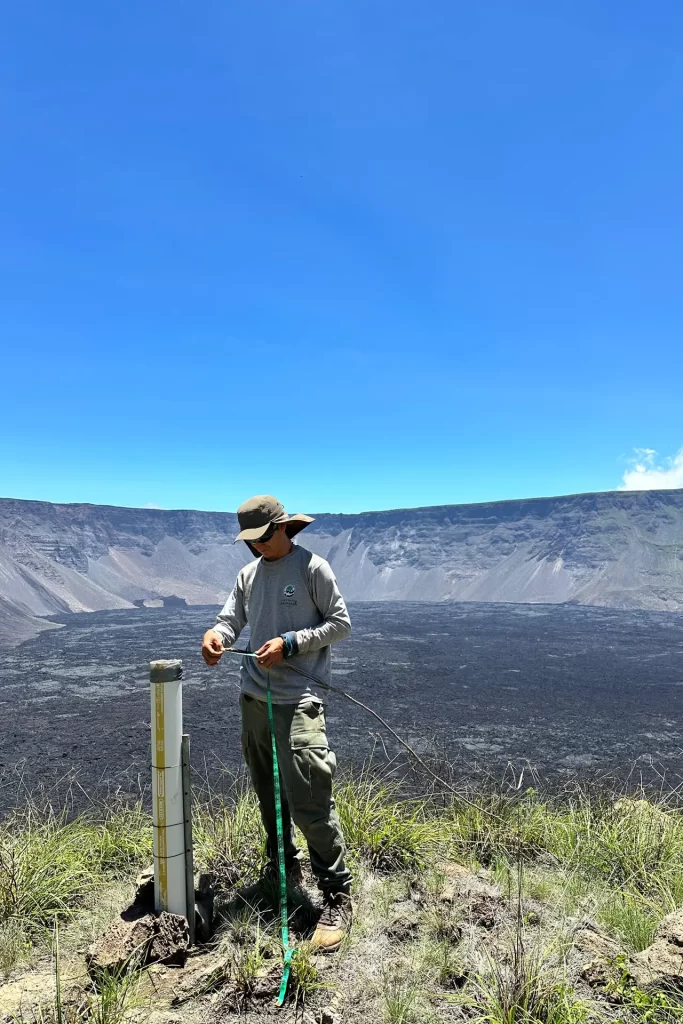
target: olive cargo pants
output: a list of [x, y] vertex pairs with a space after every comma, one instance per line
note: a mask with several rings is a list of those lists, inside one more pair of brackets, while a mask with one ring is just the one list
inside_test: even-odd
[[[292, 822], [301, 830], [308, 844], [312, 870], [318, 881], [319, 888], [325, 892], [350, 891], [352, 876], [345, 863], [346, 849], [332, 793], [332, 783], [337, 761], [328, 744], [323, 705], [316, 698], [305, 698], [297, 705], [272, 704], [279, 766], [286, 866], [299, 858]], [[272, 754], [267, 703], [243, 693], [240, 698], [243, 752], [259, 802], [262, 820], [267, 834], [268, 859], [277, 864], [277, 839]]]

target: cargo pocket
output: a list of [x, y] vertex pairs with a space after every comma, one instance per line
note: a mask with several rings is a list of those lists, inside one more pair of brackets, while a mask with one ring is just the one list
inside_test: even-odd
[[322, 702], [312, 698], [302, 701], [296, 708], [293, 715], [290, 733], [290, 747], [293, 751], [312, 747], [328, 749], [325, 718]]
[[316, 820], [327, 813], [331, 801], [332, 785], [336, 759], [329, 749], [323, 704], [318, 699], [307, 699], [299, 704], [294, 713], [290, 734], [290, 744], [293, 766], [293, 797], [300, 820]]

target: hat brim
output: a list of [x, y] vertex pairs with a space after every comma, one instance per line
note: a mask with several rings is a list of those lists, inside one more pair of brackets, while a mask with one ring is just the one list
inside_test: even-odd
[[[287, 536], [293, 537], [315, 520], [312, 517], [301, 514], [295, 514], [275, 524], [278, 525], [285, 525]], [[262, 527], [242, 530], [235, 539], [235, 542], [242, 540], [248, 542], [258, 542], [259, 538], [273, 525], [269, 523]]]

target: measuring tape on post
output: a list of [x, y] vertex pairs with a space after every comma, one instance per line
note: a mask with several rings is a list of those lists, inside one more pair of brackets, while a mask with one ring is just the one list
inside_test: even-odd
[[283, 973], [278, 997], [275, 1004], [282, 1007], [286, 995], [291, 966], [291, 961], [295, 948], [289, 948], [289, 938], [286, 873], [280, 778], [273, 710], [269, 678], [268, 677], [267, 696], [267, 703], [272, 752], [273, 774], [275, 802], [280, 898], [281, 939], [284, 953]]

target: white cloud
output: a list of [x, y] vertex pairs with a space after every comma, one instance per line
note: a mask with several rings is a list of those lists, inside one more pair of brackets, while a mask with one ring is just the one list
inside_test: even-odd
[[630, 468], [623, 474], [622, 483], [619, 490], [635, 490], [672, 489], [683, 488], [683, 447], [675, 455], [661, 459], [655, 449], [637, 448], [630, 462]]
[[163, 506], [149, 502], [142, 505], [143, 509], [148, 510], [162, 510]]

